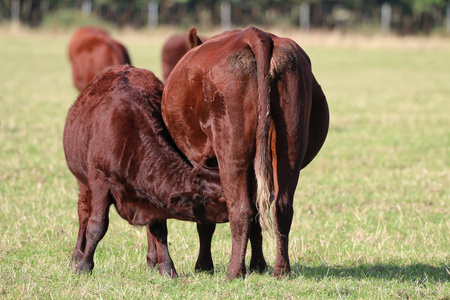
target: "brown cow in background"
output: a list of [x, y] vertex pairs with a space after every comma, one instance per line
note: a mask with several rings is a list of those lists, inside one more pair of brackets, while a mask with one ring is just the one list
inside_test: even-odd
[[126, 48], [119, 42], [111, 38], [106, 31], [100, 28], [90, 27], [82, 27], [75, 32], [72, 37], [69, 46], [69, 58], [71, 62], [73, 83], [78, 90], [81, 92], [94, 77], [98, 73], [104, 68], [110, 66], [126, 64], [132, 65]]
[[168, 38], [163, 47], [161, 55], [162, 60], [162, 64], [163, 76], [165, 82], [169, 75], [175, 66], [178, 62], [191, 48], [188, 41], [188, 36], [185, 34], [178, 34], [172, 36]]
[[[146, 262], [152, 267], [158, 264], [160, 274], [173, 277], [178, 276], [168, 252], [166, 220], [170, 218], [207, 223], [220, 223], [228, 221], [228, 213], [217, 171], [199, 166], [193, 168], [179, 153], [163, 123], [160, 108], [163, 85], [151, 72], [129, 66], [116, 66], [102, 70], [80, 95], [69, 111], [65, 124], [63, 142], [65, 155], [68, 167], [78, 181], [79, 193], [78, 209], [79, 221], [79, 233], [71, 261], [77, 272], [90, 272], [94, 267], [93, 256], [97, 245], [107, 231], [109, 208], [112, 203], [121, 217], [134, 225], [147, 226], [149, 249]], [[210, 249], [200, 247], [199, 261], [208, 261], [210, 257]], [[210, 248], [210, 240], [205, 244]]]
[[[164, 44], [161, 55], [162, 61], [162, 65], [163, 75], [164, 81], [166, 81], [171, 72], [181, 58], [194, 46], [193, 41], [189, 41], [189, 36], [185, 34], [176, 34], [168, 38]], [[203, 42], [207, 40], [203, 36], [201, 39]]]
[[232, 251], [227, 273], [229, 279], [242, 276], [246, 273], [245, 256], [248, 238], [258, 236], [262, 240], [261, 233], [252, 226], [258, 214], [262, 227], [268, 228], [270, 224], [270, 194], [274, 192], [273, 218], [277, 243], [277, 252], [273, 275], [278, 276], [290, 272], [288, 248], [289, 235], [293, 214], [293, 200], [300, 172], [318, 153], [324, 142], [328, 132], [329, 114], [326, 98], [312, 72], [310, 58], [293, 40], [276, 36], [252, 27], [242, 31], [236, 30], [217, 35], [202, 44], [194, 28], [190, 33], [190, 40], [201, 45], [189, 51], [174, 68], [165, 86], [162, 102], [162, 112], [165, 123], [178, 148], [188, 157], [193, 165], [208, 166], [218, 166], [222, 185], [228, 208], [232, 239]]

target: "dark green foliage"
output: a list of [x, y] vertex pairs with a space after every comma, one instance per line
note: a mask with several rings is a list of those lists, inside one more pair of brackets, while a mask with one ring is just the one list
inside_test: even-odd
[[[392, 31], [404, 34], [423, 32], [428, 33], [435, 29], [443, 28], [446, 24], [446, 9], [449, 4], [449, 0], [309, 0], [311, 28], [330, 29], [336, 28], [345, 30], [358, 28], [373, 27], [378, 28], [380, 21], [380, 12], [381, 4], [388, 3], [392, 6]], [[227, 0], [231, 5], [231, 19], [234, 26], [244, 27], [252, 24], [257, 25], [272, 26], [299, 27], [299, 5], [305, 0], [251, 0], [245, 1]], [[152, 0], [158, 3], [159, 16], [158, 23], [168, 25], [208, 27], [221, 25], [221, 0]], [[148, 25], [148, 7], [150, 0], [92, 0], [92, 11], [89, 18], [93, 17], [116, 24], [120, 27], [131, 26], [135, 28], [142, 28]], [[61, 14], [67, 17], [67, 9], [81, 11], [83, 3], [91, 0], [20, 0], [20, 18], [22, 23], [35, 27], [50, 22], [48, 19], [55, 20], [54, 13]], [[9, 20], [11, 16], [11, 5], [14, 0], [0, 0], [0, 20]], [[67, 26], [67, 18], [60, 17], [62, 27]], [[72, 26], [77, 26], [77, 22], [73, 22]], [[93, 21], [86, 21], [90, 25]]]

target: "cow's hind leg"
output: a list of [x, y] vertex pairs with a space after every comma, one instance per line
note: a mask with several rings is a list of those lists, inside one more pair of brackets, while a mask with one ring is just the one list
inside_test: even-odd
[[174, 278], [178, 276], [175, 269], [174, 265], [169, 253], [167, 239], [168, 232], [167, 227], [167, 221], [162, 221], [160, 222], [156, 222], [149, 225], [149, 229], [155, 243], [157, 252], [159, 273], [164, 276], [168, 276]]
[[199, 249], [199, 255], [195, 265], [195, 271], [206, 271], [212, 273], [214, 272], [214, 267], [211, 252], [211, 245], [212, 239], [216, 226], [215, 224], [207, 224], [197, 223], [197, 230], [199, 237], [200, 248]]
[[227, 272], [227, 278], [230, 280], [245, 276], [246, 273], [245, 260], [246, 251], [251, 229], [252, 221], [255, 215], [255, 210], [250, 198], [248, 189], [249, 185], [248, 182], [249, 176], [247, 170], [241, 171], [244, 168], [238, 168], [238, 172], [234, 171], [229, 173], [223, 167], [221, 170], [221, 180], [228, 207], [230, 228], [231, 228], [232, 244], [231, 258], [229, 264]]
[[91, 210], [87, 224], [86, 235], [86, 244], [82, 258], [78, 264], [76, 271], [77, 273], [84, 272], [91, 272], [94, 267], [93, 257], [96, 248], [99, 242], [104, 236], [107, 230], [109, 221], [108, 215], [111, 202], [110, 202], [109, 190], [104, 187], [104, 183], [102, 180], [98, 180], [90, 185], [92, 194], [91, 205]]
[[273, 211], [274, 229], [276, 237], [276, 241], [277, 253], [273, 271], [273, 276], [278, 276], [290, 273], [290, 266], [288, 249], [289, 239], [289, 234], [292, 222], [293, 214], [293, 199], [299, 176], [301, 159], [304, 155], [307, 135], [295, 134], [296, 130], [295, 127], [301, 132], [305, 132], [307, 127], [303, 124], [298, 124], [294, 122], [294, 126], [284, 120], [295, 120], [295, 116], [289, 114], [296, 111], [295, 109], [284, 108], [282, 113], [285, 117], [280, 117], [280, 113], [275, 106], [273, 116], [277, 127], [276, 142], [276, 155], [272, 160], [273, 164], [274, 176], [275, 198], [273, 206]]
[[279, 276], [290, 273], [290, 265], [288, 249], [289, 241], [289, 234], [292, 222], [293, 214], [293, 205], [292, 207], [293, 196], [290, 194], [282, 193], [278, 193], [275, 202], [273, 211], [274, 217], [274, 226], [276, 238], [277, 250], [276, 258], [273, 271], [273, 276]]
[[245, 261], [245, 255], [251, 227], [251, 219], [253, 213], [249, 205], [240, 205], [239, 201], [236, 201], [229, 204], [229, 213], [232, 241], [232, 248], [231, 257], [227, 272], [227, 278], [230, 280], [245, 276], [246, 272]]
[[[200, 243], [200, 247], [199, 256], [196, 263], [195, 268], [196, 271], [205, 271], [213, 273], [214, 271], [214, 267], [211, 252], [211, 245], [213, 234], [215, 230], [216, 226], [215, 224], [205, 224], [197, 223], [197, 229], [199, 236]], [[262, 239], [261, 228], [257, 217], [252, 224], [250, 236], [251, 248], [252, 254], [250, 264], [250, 270], [257, 272], [263, 272], [267, 267], [266, 261], [265, 261], [262, 249]]]
[[78, 262], [82, 259], [86, 244], [86, 234], [87, 226], [91, 208], [91, 200], [92, 196], [90, 190], [85, 185], [78, 181], [79, 191], [78, 209], [79, 227], [78, 235], [75, 247], [72, 256], [70, 263], [70, 267], [75, 267]]

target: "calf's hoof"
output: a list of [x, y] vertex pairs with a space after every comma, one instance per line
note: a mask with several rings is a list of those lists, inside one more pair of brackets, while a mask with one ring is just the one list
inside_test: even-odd
[[91, 274], [94, 267], [94, 263], [89, 263], [82, 260], [78, 263], [78, 264], [76, 268], [76, 274]]
[[78, 264], [79, 260], [76, 260], [72, 258], [70, 261], [69, 266], [70, 269], [75, 269]]
[[166, 276], [172, 278], [177, 278], [178, 276], [178, 275], [173, 265], [161, 264], [160, 262], [159, 267], [159, 272], [161, 276]]
[[152, 269], [156, 267], [157, 263], [157, 257], [151, 257], [147, 256], [146, 259], [146, 260], [148, 267]]
[[82, 259], [83, 258], [83, 254], [80, 250], [76, 249], [75, 249], [72, 255], [72, 257], [69, 265], [71, 269], [72, 268], [75, 268], [77, 265]]

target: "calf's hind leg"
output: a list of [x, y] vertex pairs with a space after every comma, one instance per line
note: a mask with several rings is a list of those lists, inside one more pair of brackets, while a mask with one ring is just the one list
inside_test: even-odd
[[290, 265], [288, 249], [289, 241], [289, 234], [292, 222], [293, 214], [293, 208], [292, 204], [293, 200], [293, 194], [279, 193], [274, 204], [273, 212], [274, 218], [274, 227], [276, 236], [277, 250], [276, 258], [273, 270], [273, 276], [277, 277], [282, 275], [289, 274], [291, 269]]
[[93, 257], [96, 248], [99, 242], [104, 236], [107, 230], [109, 221], [108, 215], [111, 202], [110, 199], [109, 191], [103, 187], [103, 182], [100, 180], [91, 184], [91, 192], [92, 196], [90, 208], [91, 209], [87, 224], [86, 233], [86, 243], [82, 258], [79, 262], [76, 271], [77, 273], [86, 272], [91, 272], [94, 267]]
[[146, 255], [147, 264], [150, 268], [154, 268], [157, 265], [158, 261], [157, 250], [153, 235], [151, 234], [150, 229], [150, 225], [147, 225], [146, 228], [147, 234], [148, 248], [147, 257]]
[[78, 235], [75, 247], [72, 256], [70, 263], [70, 267], [75, 267], [78, 262], [82, 259], [86, 244], [86, 233], [88, 221], [90, 215], [91, 207], [91, 199], [92, 197], [90, 189], [78, 180], [79, 191], [78, 210], [79, 224], [79, 228]]
[[168, 230], [167, 229], [167, 221], [162, 221], [160, 222], [156, 222], [149, 225], [149, 230], [154, 242], [156, 245], [156, 247], [158, 262], [159, 273], [164, 276], [168, 276], [174, 278], [178, 276], [175, 269], [174, 265], [169, 253], [167, 241]]

